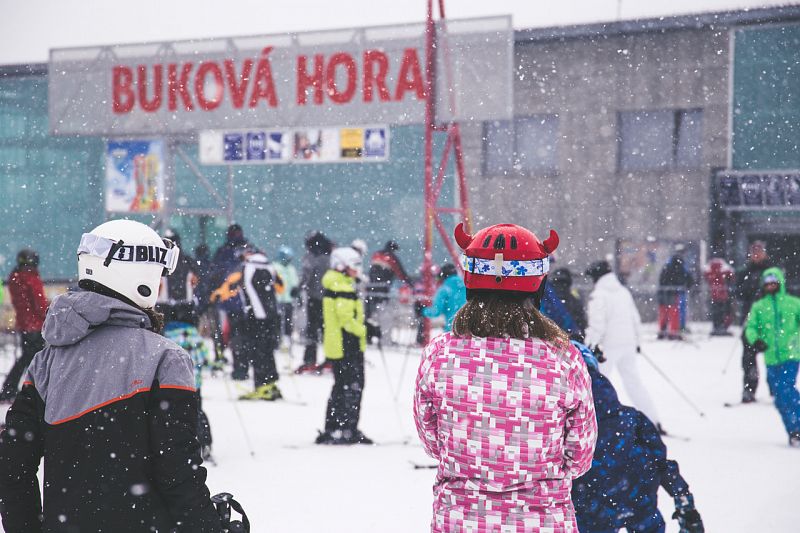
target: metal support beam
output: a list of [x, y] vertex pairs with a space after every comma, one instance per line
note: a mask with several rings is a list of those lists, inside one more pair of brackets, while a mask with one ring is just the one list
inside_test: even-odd
[[[425, 64], [426, 78], [424, 170], [424, 223], [423, 262], [422, 271], [425, 303], [429, 304], [434, 294], [434, 281], [431, 269], [432, 265], [433, 231], [435, 226], [454, 263], [458, 266], [458, 250], [452, 239], [452, 228], [447, 228], [439, 215], [446, 214], [460, 214], [468, 232], [472, 232], [469, 210], [468, 195], [459, 127], [457, 123], [438, 124], [436, 120], [435, 98], [436, 78], [436, 57], [437, 44], [443, 46], [444, 66], [448, 75], [450, 71], [449, 55], [447, 51], [446, 34], [441, 35], [442, 43], [437, 43], [436, 24], [434, 20], [434, 0], [427, 0], [426, 45], [426, 60]], [[458, 193], [458, 207], [441, 207], [437, 206], [442, 189], [447, 178], [446, 174], [451, 150], [454, 155]], [[447, 136], [444, 148], [439, 156], [436, 176], [434, 176], [434, 158], [433, 141], [435, 132], [444, 132]], [[437, 0], [440, 22], [445, 20], [444, 0]], [[424, 318], [424, 333], [426, 343], [430, 336], [430, 321]], [[454, 92], [455, 87], [450, 86], [450, 105], [455, 106]], [[448, 82], [452, 84], [452, 76], [447, 75]]]

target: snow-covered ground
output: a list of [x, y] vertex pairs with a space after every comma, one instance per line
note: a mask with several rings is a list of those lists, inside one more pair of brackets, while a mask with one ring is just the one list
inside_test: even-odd
[[[321, 447], [310, 444], [323, 423], [325, 404], [333, 377], [295, 376], [284, 372], [280, 385], [287, 399], [307, 404], [231, 402], [236, 386], [222, 379], [208, 379], [204, 387], [205, 404], [214, 432], [214, 451], [219, 466], [209, 468], [209, 484], [213, 491], [229, 490], [242, 501], [254, 525], [254, 532], [410, 533], [429, 530], [433, 470], [413, 468], [412, 463], [432, 464], [416, 441], [411, 412], [412, 392], [419, 350], [386, 350], [384, 362], [378, 350], [370, 349], [367, 354], [368, 363], [361, 426], [365, 433], [385, 446]], [[800, 450], [788, 449], [786, 435], [762, 378], [758, 404], [732, 408], [723, 407], [724, 402], [736, 402], [740, 394], [739, 343], [736, 336], [709, 338], [707, 324], [693, 324], [692, 342], [655, 341], [655, 331], [651, 329], [642, 349], [706, 414], [700, 418], [646, 361], [641, 361], [641, 374], [649, 387], [668, 430], [691, 440], [667, 439], [670, 454], [678, 462], [695, 495], [697, 505], [709, 532], [800, 532], [800, 514], [794, 504], [800, 481]], [[677, 523], [669, 518], [673, 510], [671, 498], [662, 492], [661, 509], [669, 521], [667, 531], [678, 532]], [[246, 427], [255, 455], [250, 455], [237, 408]], [[279, 354], [279, 367], [287, 368], [289, 355]], [[732, 351], [736, 350], [723, 376], [723, 369]], [[300, 347], [296, 347], [295, 358], [300, 358]], [[398, 397], [395, 404], [393, 392], [399, 389]], [[410, 438], [408, 445], [397, 444]]]
[[[209, 486], [213, 492], [226, 491], [233, 493], [249, 513], [254, 533], [328, 532], [333, 533], [404, 533], [428, 531], [434, 470], [413, 468], [413, 464], [433, 464], [418, 445], [411, 416], [411, 402], [419, 350], [386, 349], [385, 360], [376, 349], [368, 349], [366, 383], [360, 428], [381, 446], [323, 447], [310, 444], [323, 424], [325, 405], [332, 382], [332, 376], [295, 376], [289, 372], [289, 353], [277, 354], [282, 376], [280, 385], [287, 402], [234, 402], [243, 385], [223, 378], [207, 376], [204, 386], [204, 406], [211, 421], [217, 466], [209, 466]], [[800, 450], [788, 448], [785, 431], [771, 402], [762, 375], [757, 404], [732, 408], [723, 407], [724, 402], [735, 402], [739, 398], [741, 377], [739, 365], [740, 345], [736, 337], [707, 338], [707, 324], [693, 324], [692, 340], [685, 342], [656, 341], [652, 328], [642, 349], [706, 414], [700, 418], [643, 358], [640, 370], [661, 413], [665, 427], [679, 437], [665, 440], [691, 487], [709, 533], [800, 532], [800, 512], [794, 507], [800, 482]], [[668, 519], [673, 510], [671, 499], [663, 492], [660, 507], [668, 522], [667, 532], [678, 532], [676, 522]], [[296, 345], [291, 368], [299, 361], [301, 347]]]

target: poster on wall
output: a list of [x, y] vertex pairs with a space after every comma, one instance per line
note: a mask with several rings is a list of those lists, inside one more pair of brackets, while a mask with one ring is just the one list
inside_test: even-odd
[[198, 151], [201, 164], [206, 165], [300, 163], [379, 162], [389, 160], [389, 126], [377, 126], [326, 128], [315, 127], [280, 130], [259, 129], [226, 131], [220, 130], [209, 130], [201, 131], [198, 137]]
[[162, 140], [116, 140], [107, 142], [106, 156], [105, 203], [106, 211], [124, 213], [154, 213], [160, 211], [164, 204], [165, 187], [164, 164], [164, 145]]

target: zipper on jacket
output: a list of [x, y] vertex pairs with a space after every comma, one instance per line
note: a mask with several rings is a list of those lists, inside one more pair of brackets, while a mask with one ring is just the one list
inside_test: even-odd
[[781, 322], [781, 318], [779, 313], [779, 309], [777, 305], [777, 294], [771, 295], [772, 299], [772, 303], [774, 316], [774, 325], [773, 340], [775, 348], [776, 358], [780, 362], [780, 350], [778, 342], [778, 338]]

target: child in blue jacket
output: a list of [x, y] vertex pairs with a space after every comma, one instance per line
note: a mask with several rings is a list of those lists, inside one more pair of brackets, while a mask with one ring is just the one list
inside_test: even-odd
[[459, 275], [455, 265], [446, 262], [441, 269], [440, 276], [443, 280], [436, 292], [431, 306], [427, 307], [422, 310], [423, 315], [428, 318], [433, 318], [443, 314], [445, 318], [444, 332], [451, 331], [452, 322], [456, 313], [466, 302], [466, 290], [464, 282]]
[[664, 533], [665, 522], [657, 507], [657, 493], [660, 485], [675, 499], [676, 512], [672, 516], [679, 521], [681, 533], [704, 533], [704, 527], [688, 485], [680, 473], [677, 462], [667, 459], [667, 450], [655, 425], [639, 411], [631, 407], [620, 404], [615, 389], [608, 379], [600, 373], [597, 360], [586, 346], [573, 341], [574, 345], [581, 350], [590, 373], [598, 427], [598, 437], [591, 469], [585, 475], [573, 481], [572, 495], [579, 531], [583, 533], [613, 533], [624, 527], [630, 533]]

